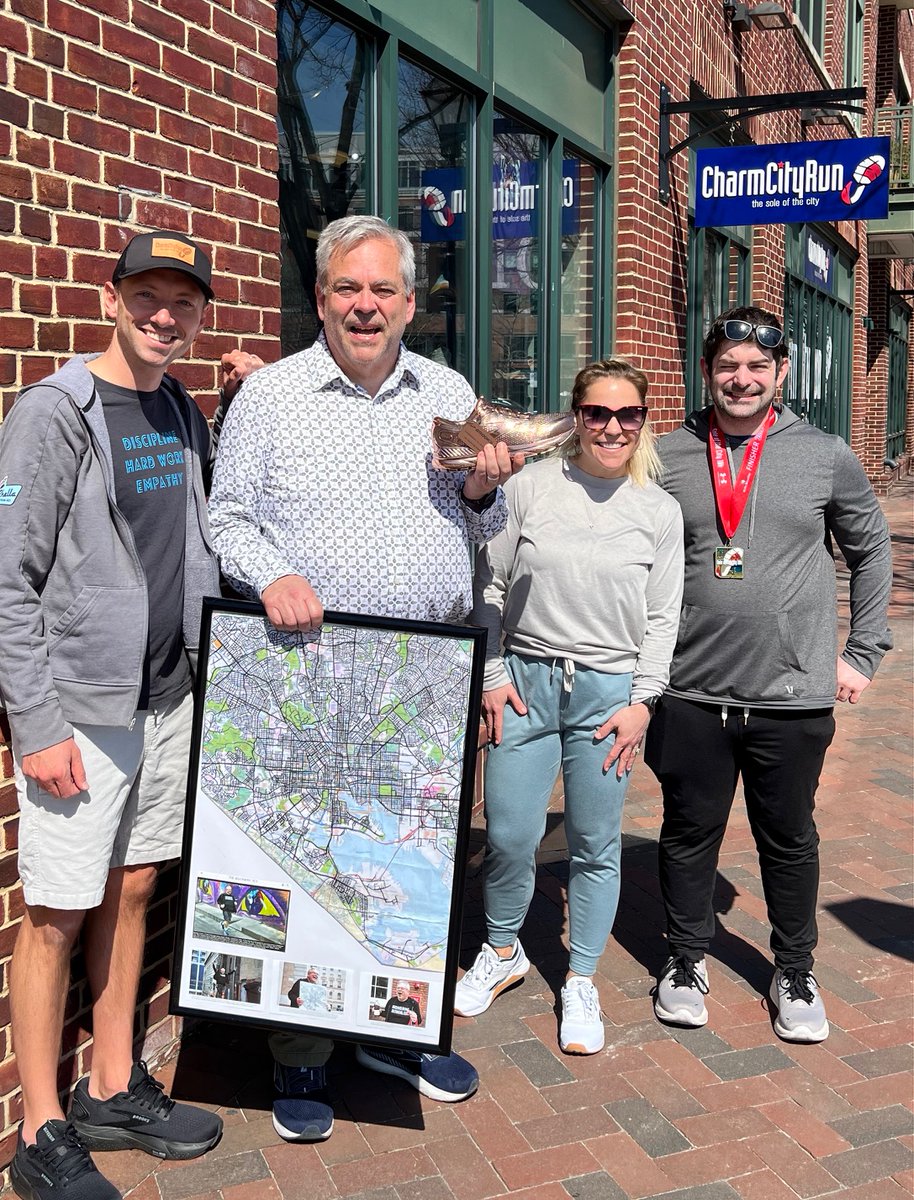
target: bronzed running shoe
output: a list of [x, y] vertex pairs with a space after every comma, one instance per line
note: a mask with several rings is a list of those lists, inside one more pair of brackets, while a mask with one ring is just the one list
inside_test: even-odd
[[91, 1150], [141, 1149], [159, 1158], [180, 1160], [198, 1157], [216, 1145], [221, 1136], [223, 1123], [219, 1116], [202, 1108], [176, 1102], [165, 1093], [164, 1086], [150, 1075], [145, 1062], [134, 1063], [127, 1089], [106, 1100], [99, 1100], [89, 1095], [86, 1077], [77, 1082], [71, 1105], [70, 1118], [84, 1146]]

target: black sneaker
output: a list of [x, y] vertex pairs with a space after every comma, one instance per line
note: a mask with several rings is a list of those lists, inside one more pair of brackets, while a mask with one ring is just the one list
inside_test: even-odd
[[356, 1048], [356, 1059], [361, 1065], [378, 1072], [395, 1076], [407, 1082], [425, 1096], [442, 1102], [459, 1102], [474, 1094], [478, 1088], [479, 1078], [475, 1068], [465, 1059], [453, 1052], [447, 1056], [377, 1045], [358, 1044]]
[[315, 1067], [289, 1067], [274, 1061], [274, 1084], [276, 1092], [272, 1107], [272, 1123], [279, 1136], [290, 1142], [312, 1142], [328, 1139], [333, 1132], [334, 1116], [326, 1088], [326, 1069], [323, 1065]]
[[10, 1166], [10, 1177], [14, 1192], [25, 1200], [58, 1200], [63, 1195], [68, 1200], [122, 1200], [120, 1191], [98, 1171], [71, 1123], [58, 1119], [47, 1120], [38, 1130], [35, 1144], [25, 1145], [20, 1128], [15, 1155]]
[[139, 1148], [161, 1159], [191, 1159], [203, 1154], [216, 1145], [221, 1136], [223, 1123], [220, 1117], [204, 1109], [175, 1102], [165, 1093], [163, 1085], [150, 1076], [144, 1061], [133, 1065], [127, 1091], [118, 1093], [106, 1101], [90, 1097], [85, 1077], [77, 1083], [71, 1103], [70, 1118], [84, 1146], [92, 1150], [110, 1150]]

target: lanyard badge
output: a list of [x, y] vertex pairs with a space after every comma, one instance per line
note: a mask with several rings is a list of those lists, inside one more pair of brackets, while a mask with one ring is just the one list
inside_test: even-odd
[[777, 419], [777, 412], [771, 407], [762, 428], [754, 434], [747, 444], [735, 483], [732, 481], [725, 440], [712, 409], [709, 419], [709, 454], [713, 488], [717, 509], [727, 540], [727, 544], [714, 549], [714, 573], [716, 578], [741, 581], [744, 577], [745, 549], [732, 545], [732, 539], [741, 521], [758, 469], [768, 432]]

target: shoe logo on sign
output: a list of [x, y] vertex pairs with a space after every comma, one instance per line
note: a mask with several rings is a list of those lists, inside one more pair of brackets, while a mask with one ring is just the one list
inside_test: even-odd
[[434, 223], [440, 227], [447, 228], [454, 224], [454, 215], [443, 192], [435, 186], [429, 185], [422, 188], [420, 192], [420, 198]]
[[879, 178], [885, 168], [885, 159], [880, 155], [872, 155], [863, 159], [854, 170], [852, 178], [844, 187], [841, 192], [841, 200], [848, 205], [854, 205], [860, 200], [867, 186]]

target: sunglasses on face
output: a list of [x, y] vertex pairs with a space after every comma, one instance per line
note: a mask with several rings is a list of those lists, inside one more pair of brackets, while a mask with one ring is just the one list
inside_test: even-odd
[[773, 326], [752, 323], [745, 320], [730, 319], [723, 322], [718, 328], [722, 329], [725, 339], [731, 341], [738, 342], [745, 341], [753, 335], [759, 346], [769, 349], [773, 349], [782, 344], [784, 335], [782, 330]]
[[614, 417], [622, 430], [632, 432], [639, 431], [644, 425], [648, 410], [647, 406], [627, 406], [614, 409], [602, 405], [582, 404], [576, 409], [586, 429], [596, 432], [603, 431]]

